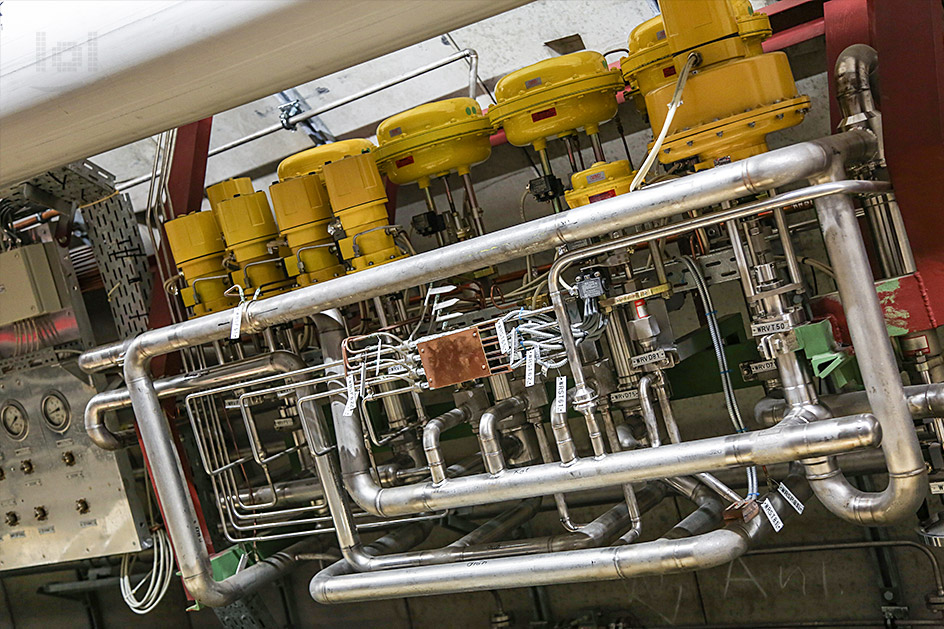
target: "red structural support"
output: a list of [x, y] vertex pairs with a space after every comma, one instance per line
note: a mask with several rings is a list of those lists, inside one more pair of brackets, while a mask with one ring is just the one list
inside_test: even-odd
[[178, 128], [168, 187], [174, 215], [178, 216], [200, 209], [204, 192], [206, 168], [212, 122], [212, 116]]
[[[869, 44], [878, 51], [880, 107], [883, 123], [886, 159], [891, 180], [895, 190], [919, 271], [923, 280], [928, 308], [940, 321], [944, 312], [944, 247], [940, 236], [944, 231], [944, 221], [939, 192], [944, 186], [944, 8], [939, 0], [913, 0], [903, 3], [898, 0], [829, 0], [824, 6], [828, 68], [832, 69], [838, 56], [847, 46], [857, 43]], [[831, 118], [834, 125], [840, 120], [835, 103], [835, 88], [830, 81]]]

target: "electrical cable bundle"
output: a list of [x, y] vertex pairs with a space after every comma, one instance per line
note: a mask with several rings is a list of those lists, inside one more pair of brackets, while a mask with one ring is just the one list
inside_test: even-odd
[[[141, 615], [149, 613], [158, 605], [168, 590], [174, 571], [174, 556], [169, 538], [163, 528], [155, 529], [153, 536], [154, 544], [154, 552], [152, 568], [133, 588], [131, 584], [131, 571], [137, 559], [136, 553], [128, 553], [123, 556], [120, 568], [120, 589], [122, 597], [130, 609], [135, 613]], [[146, 583], [147, 586], [141, 598], [137, 598], [137, 593]]]

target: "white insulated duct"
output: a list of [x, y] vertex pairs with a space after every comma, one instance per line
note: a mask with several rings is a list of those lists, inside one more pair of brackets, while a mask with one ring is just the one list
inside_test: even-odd
[[526, 3], [528, 0], [250, 0], [235, 2], [220, 0], [108, 2], [5, 2], [3, 6], [3, 35], [0, 39], [0, 189], [41, 172], [194, 121], [321, 77]]

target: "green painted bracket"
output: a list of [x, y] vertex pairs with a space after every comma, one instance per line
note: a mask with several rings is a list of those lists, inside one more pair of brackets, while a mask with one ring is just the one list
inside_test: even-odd
[[830, 378], [838, 389], [845, 389], [850, 385], [858, 385], [859, 377], [856, 359], [852, 354], [850, 348], [841, 347], [835, 342], [831, 323], [827, 318], [816, 323], [812, 323], [799, 326], [794, 329], [798, 345], [810, 362], [814, 375], [819, 378]]

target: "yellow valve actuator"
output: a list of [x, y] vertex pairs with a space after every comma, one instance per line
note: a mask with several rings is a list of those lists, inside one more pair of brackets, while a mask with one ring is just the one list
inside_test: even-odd
[[613, 162], [597, 162], [588, 169], [573, 174], [571, 180], [573, 189], [565, 193], [565, 199], [568, 205], [572, 209], [630, 192], [630, 188], [635, 171], [632, 171], [627, 159]]
[[213, 212], [194, 212], [166, 222], [164, 228], [173, 257], [187, 284], [180, 294], [184, 303], [196, 316], [227, 309], [235, 305], [236, 299], [223, 294], [231, 284], [229, 276], [223, 265], [225, 246], [219, 226]]
[[354, 272], [391, 261], [406, 255], [396, 246], [393, 236], [389, 231], [390, 227], [386, 207], [387, 199], [384, 186], [372, 154], [359, 154], [325, 164], [323, 170], [325, 184], [334, 214], [340, 222], [346, 236], [338, 243], [342, 258], [350, 263]]
[[328, 229], [333, 217], [328, 196], [320, 177], [313, 173], [272, 184], [269, 189], [279, 230], [291, 251], [291, 255], [284, 258], [287, 273], [297, 279], [299, 285], [304, 286], [344, 275], [344, 268], [335, 255], [336, 247]]
[[253, 184], [250, 178], [246, 177], [228, 179], [213, 185], [206, 188], [206, 193], [212, 210], [219, 223], [220, 220], [217, 212], [219, 203], [223, 201], [234, 197], [238, 195], [248, 195], [254, 192]]
[[472, 166], [485, 161], [491, 154], [490, 136], [492, 125], [475, 100], [466, 97], [445, 100], [421, 105], [391, 117], [382, 122], [377, 129], [378, 149], [375, 154], [378, 165], [390, 180], [400, 185], [418, 182], [421, 188], [428, 188], [431, 178], [440, 177], [454, 171], [461, 175], [468, 174]]
[[618, 70], [609, 69], [602, 54], [591, 51], [581, 51], [539, 62], [508, 74], [499, 81], [495, 89], [496, 104], [489, 109], [489, 117], [494, 127], [503, 127], [509, 143], [516, 146], [533, 145], [536, 150], [544, 150], [548, 139], [570, 134], [582, 128], [590, 135], [598, 134], [599, 124], [613, 118], [617, 112], [616, 92], [623, 88], [624, 83]]
[[767, 15], [753, 12], [748, 0], [663, 0], [660, 4], [662, 14], [638, 26], [629, 37], [629, 55], [620, 61], [624, 79], [637, 88], [648, 112], [654, 135], [660, 133], [680, 73], [690, 53], [697, 52], [701, 59], [696, 71], [689, 76], [673, 124], [659, 154], [662, 164], [696, 157], [696, 170], [766, 152], [766, 134], [800, 124], [809, 108], [809, 98], [798, 94], [786, 55], [781, 52], [763, 53], [761, 43], [771, 32]]
[[278, 230], [265, 193], [261, 191], [245, 195], [240, 195], [221, 201], [218, 205], [217, 210], [224, 238], [228, 249], [241, 269], [233, 273], [233, 282], [240, 285], [249, 294], [259, 287], [264, 295], [283, 289], [289, 285], [281, 259], [276, 252], [269, 252], [269, 243], [277, 238]]
[[279, 164], [278, 171], [278, 176], [281, 181], [311, 173], [321, 173], [323, 167], [326, 163], [338, 161], [350, 156], [373, 152], [375, 148], [372, 142], [366, 139], [357, 138], [335, 142], [314, 147], [288, 157]]

